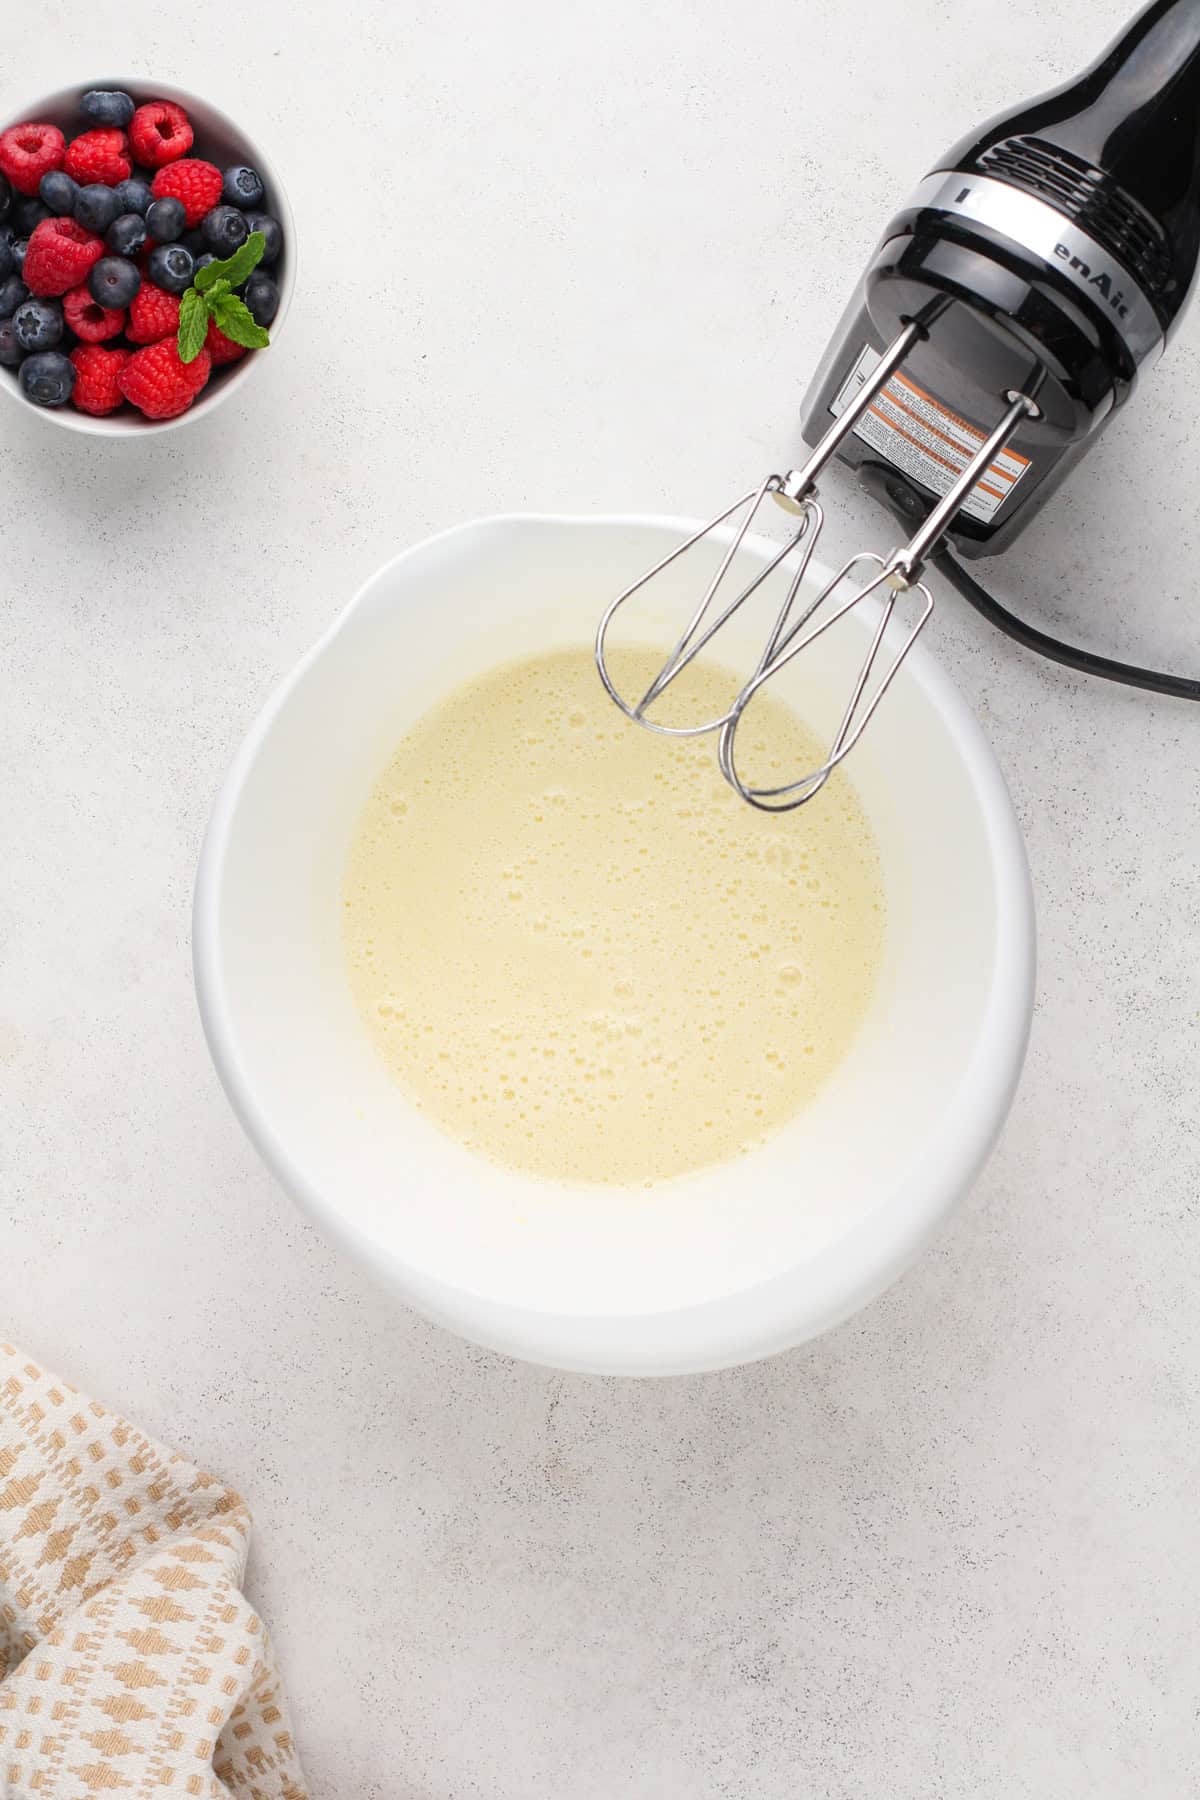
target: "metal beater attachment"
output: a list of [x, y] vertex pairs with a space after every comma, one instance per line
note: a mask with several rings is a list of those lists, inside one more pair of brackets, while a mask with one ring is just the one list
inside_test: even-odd
[[[762, 811], [792, 811], [812, 799], [859, 740], [933, 610], [933, 594], [920, 578], [924, 563], [975, 486], [1025, 417], [1038, 415], [1037, 403], [1024, 393], [1010, 392], [1007, 412], [909, 542], [885, 557], [868, 551], [853, 556], [812, 596], [801, 592], [824, 522], [815, 480], [926, 330], [916, 322], [907, 324], [884, 353], [878, 367], [829, 428], [802, 469], [772, 475], [709, 522], [617, 596], [600, 620], [594, 649], [598, 671], [609, 696], [630, 720], [650, 731], [683, 738], [718, 732], [718, 760], [723, 776], [744, 800]], [[739, 771], [736, 756], [738, 729], [752, 699], [768, 681], [861, 603], [878, 594], [881, 610], [827, 757], [821, 765], [778, 787], [753, 786]], [[740, 514], [741, 520], [683, 633], [648, 689], [635, 704], [619, 693], [607, 665], [607, 638], [612, 621], [622, 606], [664, 570]], [[788, 582], [769, 637], [755, 669], [724, 714], [696, 726], [669, 726], [647, 716], [669, 687], [722, 627], [780, 569]], [[787, 541], [730, 599], [728, 575], [760, 508], [768, 495], [797, 520]], [[904, 626], [900, 645], [884, 644], [902, 595], [919, 598], [918, 615]]]

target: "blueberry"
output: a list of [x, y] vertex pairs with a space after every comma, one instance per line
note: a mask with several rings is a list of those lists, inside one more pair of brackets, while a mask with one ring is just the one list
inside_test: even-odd
[[16, 308], [29, 298], [29, 291], [18, 275], [13, 274], [0, 284], [0, 319], [7, 319], [15, 312]]
[[264, 266], [270, 265], [278, 258], [283, 246], [283, 233], [279, 222], [271, 215], [261, 212], [251, 212], [246, 215], [249, 231], [262, 233], [266, 241], [261, 263]]
[[68, 217], [73, 215], [79, 192], [79, 184], [61, 170], [54, 170], [42, 176], [39, 186], [39, 197], [53, 216]]
[[101, 235], [105, 233], [118, 215], [119, 203], [115, 190], [104, 184], [96, 183], [83, 187], [80, 191], [76, 202], [75, 215], [76, 221], [87, 230]]
[[205, 216], [201, 224], [205, 247], [221, 258], [229, 257], [245, 242], [249, 234], [249, 228], [244, 214], [234, 207], [227, 205], [218, 205], [211, 209]]
[[128, 125], [136, 109], [134, 100], [127, 93], [117, 90], [90, 90], [84, 94], [80, 104], [85, 115], [97, 125], [122, 128]]
[[264, 327], [268, 326], [275, 317], [279, 306], [279, 290], [274, 280], [266, 274], [256, 272], [250, 276], [243, 289], [243, 297], [246, 305], [256, 323]]
[[194, 270], [196, 274], [202, 269], [213, 262], [218, 260], [211, 252], [205, 251], [194, 257]]
[[41, 221], [51, 216], [49, 209], [36, 197], [21, 198], [13, 210], [13, 218], [20, 236], [28, 237]]
[[12, 202], [12, 187], [6, 175], [0, 174], [0, 221], [7, 220]]
[[259, 174], [254, 169], [244, 165], [234, 165], [224, 171], [222, 190], [224, 200], [235, 207], [246, 208], [260, 206], [264, 198], [264, 184]]
[[102, 307], [117, 310], [128, 306], [141, 287], [141, 273], [133, 263], [121, 256], [109, 256], [101, 259], [93, 266], [88, 277], [88, 287], [93, 299]]
[[147, 236], [147, 221], [136, 213], [127, 213], [116, 218], [108, 228], [105, 239], [107, 248], [116, 256], [130, 258], [136, 256], [144, 246]]
[[10, 247], [10, 254], [14, 271], [19, 276], [23, 274], [24, 263], [28, 248], [28, 238], [21, 238], [13, 241]]
[[61, 302], [30, 297], [14, 311], [11, 320], [17, 340], [25, 352], [36, 352], [54, 349], [62, 338], [64, 326]]
[[5, 281], [14, 271], [15, 266], [10, 242], [0, 237], [0, 282]]
[[0, 366], [12, 368], [19, 365], [25, 354], [18, 341], [12, 319], [0, 320]]
[[182, 294], [192, 283], [194, 268], [194, 260], [190, 252], [180, 244], [156, 245], [149, 258], [149, 278], [158, 286], [169, 292]]
[[118, 203], [118, 216], [128, 213], [134, 213], [144, 217], [153, 197], [149, 184], [141, 179], [131, 178], [117, 184], [115, 191]]
[[172, 242], [178, 239], [184, 230], [186, 215], [182, 201], [171, 196], [153, 200], [146, 214], [147, 233], [158, 243]]
[[27, 356], [20, 366], [19, 377], [20, 386], [27, 398], [37, 405], [53, 407], [63, 405], [71, 397], [77, 373], [67, 356], [56, 351]]

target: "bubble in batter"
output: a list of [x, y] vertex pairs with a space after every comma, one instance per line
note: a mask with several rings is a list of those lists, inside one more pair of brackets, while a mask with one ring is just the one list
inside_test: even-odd
[[[811, 807], [771, 818], [740, 802], [719, 776], [711, 739], [663, 739], [622, 721], [601, 689], [590, 649], [578, 648], [506, 663], [449, 694], [402, 741], [366, 804], [348, 859], [344, 890], [345, 945], [350, 984], [365, 1023], [389, 1069], [426, 1116], [481, 1155], [542, 1178], [626, 1186], [648, 1186], [750, 1152], [798, 1113], [845, 1054], [867, 1009], [881, 962], [885, 928], [880, 867], [873, 837], [851, 784], [840, 772]], [[785, 769], [816, 767], [824, 754], [793, 712], [776, 697], [756, 700], [755, 734]], [[689, 699], [715, 717], [737, 685], [726, 671], [699, 662], [688, 672]], [[648, 686], [662, 656], [624, 651], [618, 669], [625, 692]]]

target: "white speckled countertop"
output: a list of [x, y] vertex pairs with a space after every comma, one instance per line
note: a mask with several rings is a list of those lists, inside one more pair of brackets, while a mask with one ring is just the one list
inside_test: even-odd
[[[1027, 832], [1042, 931], [1039, 1007], [1023, 1089], [991, 1167], [939, 1243], [882, 1302], [816, 1345], [744, 1372], [650, 1385], [568, 1379], [476, 1351], [398, 1310], [300, 1221], [243, 1140], [211, 1072], [192, 1003], [189, 892], [205, 817], [225, 764], [267, 691], [367, 574], [397, 547], [469, 514], [517, 508], [709, 510], [796, 446], [800, 391], [890, 204], [964, 129], [1085, 61], [1123, 21], [1123, 4], [746, 0], [618, 0], [590, 10], [535, 0], [243, 7], [125, 5], [6, 16], [0, 108], [111, 66], [156, 73], [208, 94], [263, 139], [287, 179], [300, 226], [300, 290], [286, 332], [240, 400], [161, 444], [105, 450], [6, 409], [0, 422], [0, 805], [0, 1330], [238, 1485], [258, 1517], [251, 1589], [278, 1638], [313, 1792], [322, 1800], [1129, 1800], [1190, 1800], [1200, 1786], [1195, 1495], [1200, 1450], [1198, 717], [1185, 705], [1107, 690], [1030, 661], [945, 594], [932, 639], [991, 734]], [[1200, 311], [1098, 451], [995, 574], [1039, 618], [1199, 673]], [[872, 543], [887, 527], [844, 477], [829, 484], [835, 530]]]

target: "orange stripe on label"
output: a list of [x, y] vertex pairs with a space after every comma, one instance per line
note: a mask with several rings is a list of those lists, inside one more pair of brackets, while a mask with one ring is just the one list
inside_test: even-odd
[[[955, 414], [940, 401], [899, 372], [893, 376], [889, 385], [899, 385], [918, 397], [934, 410], [982, 443], [986, 434], [982, 433], [977, 426]], [[1030, 459], [1008, 448], [1004, 453], [1022, 466], [1022, 471], [1030, 466]], [[935, 427], [922, 420], [930, 430], [937, 431]], [[902, 402], [896, 401], [897, 406], [903, 406]]]
[[907, 441], [931, 460], [939, 464], [954, 476], [961, 474], [964, 464], [954, 464], [931, 450], [917, 438], [879, 411], [877, 405], [873, 404], [867, 410], [876, 416], [885, 427]]
[[[952, 448], [962, 452], [965, 460], [955, 463], [939, 455], [881, 411], [875, 402], [867, 409], [885, 426], [956, 477], [961, 475], [971, 454], [897, 402], [885, 391], [879, 398], [887, 400], [901, 412]], [[1001, 501], [1006, 499], [1017, 478], [1009, 476], [994, 463], [986, 472], [992, 480], [978, 479], [976, 486]], [[1005, 484], [998, 488], [992, 482]], [[1024, 462], [1028, 467], [1028, 459], [1017, 459]]]

